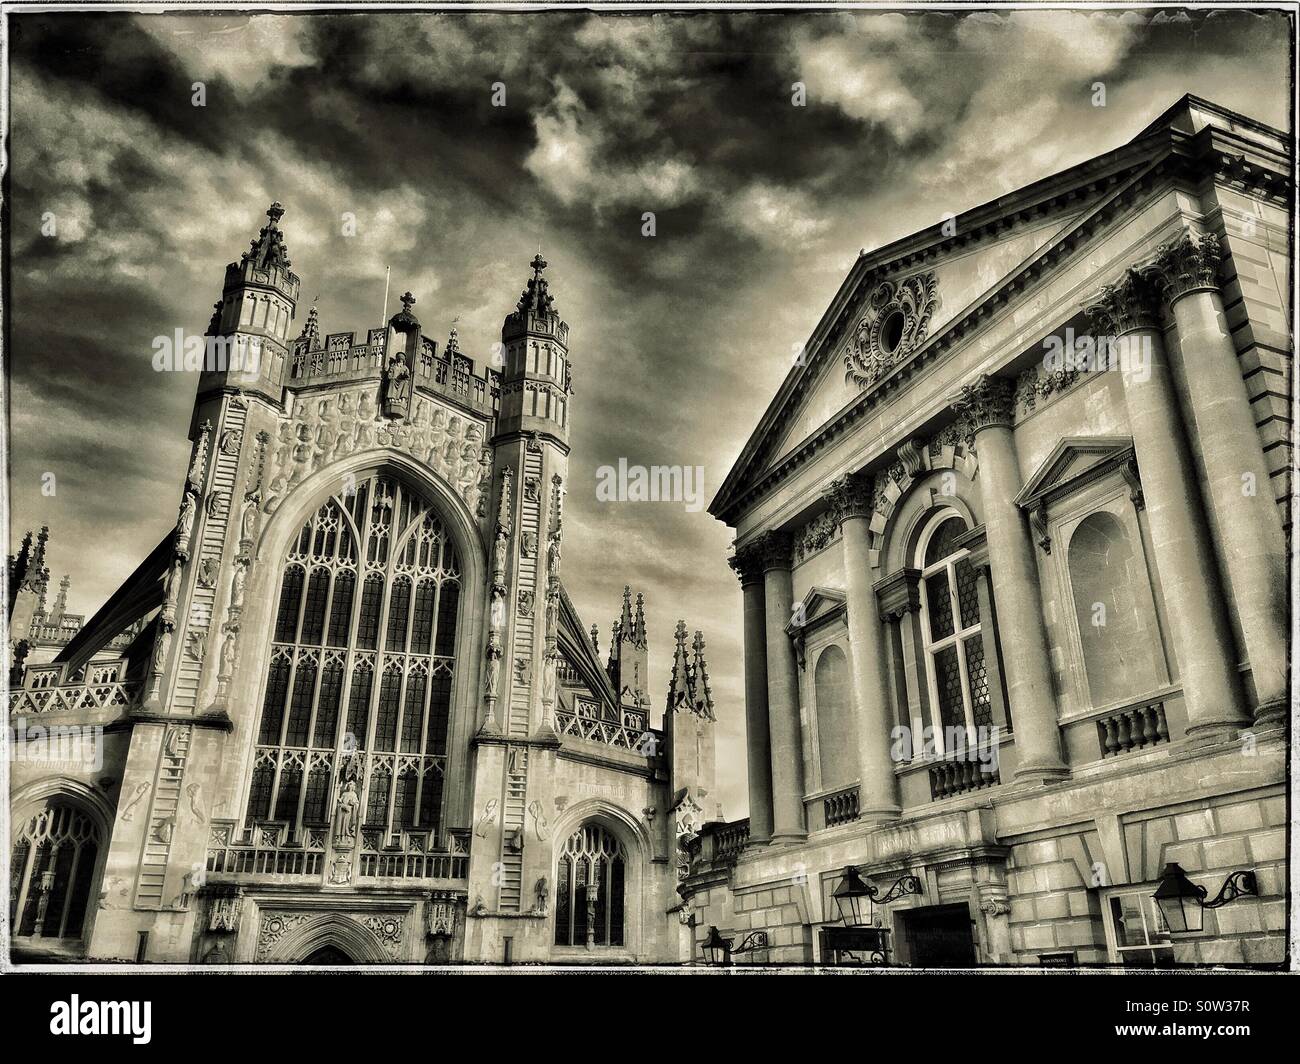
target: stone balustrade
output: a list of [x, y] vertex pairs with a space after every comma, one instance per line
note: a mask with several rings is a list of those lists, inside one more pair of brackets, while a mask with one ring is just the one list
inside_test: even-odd
[[1170, 735], [1163, 705], [1160, 701], [1122, 709], [1096, 721], [1102, 758], [1106, 758], [1168, 742]]
[[859, 819], [859, 788], [857, 784], [853, 786], [823, 797], [824, 820], [826, 828]]

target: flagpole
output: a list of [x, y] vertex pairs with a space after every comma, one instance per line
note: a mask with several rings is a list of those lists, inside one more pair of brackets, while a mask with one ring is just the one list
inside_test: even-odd
[[381, 326], [386, 325], [386, 318], [389, 295], [389, 287], [391, 267], [386, 266], [385, 293], [383, 307], [381, 314]]

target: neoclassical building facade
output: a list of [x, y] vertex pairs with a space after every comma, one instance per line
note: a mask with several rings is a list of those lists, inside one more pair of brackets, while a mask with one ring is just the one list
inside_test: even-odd
[[[702, 636], [679, 625], [663, 715], [651, 701], [644, 601], [627, 590], [604, 657], [595, 628], [588, 634], [561, 580], [572, 398], [569, 328], [556, 309], [540, 254], [485, 368], [461, 352], [454, 328], [445, 346], [424, 335], [409, 292], [388, 324], [363, 332], [324, 333], [314, 304], [298, 331], [299, 291], [275, 203], [250, 249], [229, 266], [206, 336], [176, 525], [94, 616], [64, 621], [63, 599], [46, 610], [45, 530], [10, 558], [10, 721], [20, 753], [11, 770], [12, 849], [10, 911], [15, 959], [186, 963], [625, 963], [685, 961], [692, 944], [675, 887], [684, 873], [682, 844], [719, 812], [713, 790], [713, 705]], [[52, 735], [77, 737], [87, 757], [46, 757]]]
[[[711, 825], [694, 841], [684, 893], [701, 946], [711, 926], [747, 950], [733, 960], [805, 964], [879, 960], [916, 966], [1279, 963], [1286, 947], [1286, 745], [1288, 741], [1291, 325], [1291, 140], [1285, 133], [1187, 96], [1122, 147], [858, 258], [710, 508], [735, 531], [744, 625], [749, 820]], [[1231, 871], [1253, 870], [1259, 894], [1207, 912], [1200, 934], [1171, 935], [1151, 897], [1169, 862], [1213, 893]], [[893, 899], [871, 907], [874, 937], [848, 934], [833, 896], [851, 865]]]

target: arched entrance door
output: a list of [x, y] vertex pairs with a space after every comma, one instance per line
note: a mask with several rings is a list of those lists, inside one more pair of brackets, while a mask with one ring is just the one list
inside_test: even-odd
[[303, 964], [309, 966], [325, 966], [348, 965], [355, 964], [354, 960], [340, 949], [332, 945], [327, 945], [317, 950], [304, 959]]

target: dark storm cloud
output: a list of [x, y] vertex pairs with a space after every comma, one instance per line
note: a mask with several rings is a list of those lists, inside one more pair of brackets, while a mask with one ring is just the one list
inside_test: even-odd
[[[856, 254], [1123, 143], [1184, 92], [1195, 92], [1279, 126], [1287, 122], [1285, 30], [1278, 17], [1021, 11], [1009, 13], [592, 15], [588, 13], [160, 16], [15, 14], [11, 18], [12, 482], [16, 528], [50, 522], [53, 571], [72, 570], [74, 606], [93, 611], [157, 541], [175, 516], [195, 377], [151, 372], [152, 337], [205, 327], [227, 263], [248, 245], [271, 198], [284, 202], [287, 243], [307, 301], [317, 294], [325, 331], [361, 330], [380, 321], [384, 266], [392, 266], [394, 293], [411, 288], [425, 332], [441, 338], [455, 317], [463, 349], [483, 362], [541, 240], [558, 306], [572, 327], [575, 387], [567, 553], [566, 582], [604, 650], [625, 582], [647, 594], [655, 704], [666, 686], [676, 618], [705, 630], [720, 718], [720, 784], [727, 816], [744, 813], [739, 591], [725, 563], [728, 529], [679, 505], [596, 502], [597, 466], [628, 462], [702, 466], [711, 498]], [[58, 473], [57, 496], [40, 494], [44, 471]], [[640, 236], [645, 211], [655, 212], [657, 237]], [[806, 86], [807, 107], [791, 106], [794, 83]], [[1107, 86], [1107, 107], [1092, 106], [1094, 83]], [[495, 82], [506, 86], [507, 107], [491, 106]], [[193, 83], [204, 83], [207, 106], [192, 107]], [[47, 213], [59, 221], [56, 237], [41, 234]], [[343, 215], [356, 216], [356, 236], [344, 236]]]

